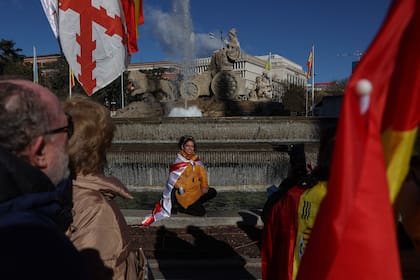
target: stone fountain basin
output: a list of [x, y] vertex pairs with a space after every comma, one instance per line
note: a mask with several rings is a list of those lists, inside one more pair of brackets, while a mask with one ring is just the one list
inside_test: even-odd
[[161, 191], [167, 179], [169, 167], [178, 151], [177, 142], [180, 136], [186, 134], [194, 136], [197, 142], [197, 152], [204, 163], [208, 174], [210, 185], [215, 187], [220, 191], [265, 191], [267, 187], [278, 184], [288, 175], [289, 165], [288, 146], [297, 143], [304, 143], [307, 162], [316, 163], [319, 142], [325, 131], [330, 131], [335, 127], [336, 119], [297, 118], [283, 117], [230, 117], [226, 118], [165, 118], [143, 119], [121, 119], [115, 120], [117, 128], [112, 148], [108, 155], [108, 165], [107, 172], [119, 178], [133, 191]]

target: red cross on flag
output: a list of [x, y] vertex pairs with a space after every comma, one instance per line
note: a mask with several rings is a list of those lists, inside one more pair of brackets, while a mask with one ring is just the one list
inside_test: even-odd
[[128, 65], [127, 38], [123, 11], [119, 0], [59, 0], [58, 33], [61, 46], [64, 54], [77, 79], [89, 96], [98, 90], [108, 85], [125, 71]]

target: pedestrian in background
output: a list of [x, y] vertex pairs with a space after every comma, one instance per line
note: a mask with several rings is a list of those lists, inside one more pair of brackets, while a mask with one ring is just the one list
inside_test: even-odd
[[285, 179], [286, 182], [283, 187], [279, 189], [278, 193], [269, 198], [264, 208], [262, 241], [261, 250], [262, 274], [262, 279], [280, 279], [291, 280], [296, 279], [301, 260], [310, 237], [311, 231], [314, 225], [318, 210], [327, 192], [327, 182], [329, 175], [331, 164], [333, 145], [333, 137], [321, 143], [318, 155], [318, 163], [316, 167], [307, 174], [304, 169], [305, 163], [301, 161], [304, 157], [299, 160], [298, 169], [291, 174], [292, 177]]

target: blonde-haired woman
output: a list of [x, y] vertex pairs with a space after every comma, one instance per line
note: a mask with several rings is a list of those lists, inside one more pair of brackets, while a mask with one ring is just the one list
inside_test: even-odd
[[121, 212], [113, 199], [117, 196], [129, 199], [133, 198], [124, 185], [115, 177], [105, 176], [104, 169], [106, 162], [106, 154], [110, 147], [114, 134], [115, 127], [110, 116], [109, 109], [85, 96], [76, 96], [64, 103], [64, 110], [72, 116], [74, 124], [74, 134], [69, 144], [70, 169], [74, 175], [73, 184], [73, 222], [67, 234], [78, 250], [84, 254], [92, 275], [92, 279], [140, 279], [139, 264], [135, 253], [130, 251], [130, 244], [129, 229]]

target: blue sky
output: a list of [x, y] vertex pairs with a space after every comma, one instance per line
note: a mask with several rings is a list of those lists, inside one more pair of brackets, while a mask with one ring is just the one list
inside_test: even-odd
[[[266, 55], [270, 52], [281, 55], [306, 68], [306, 62], [311, 46], [315, 44], [315, 64], [316, 82], [325, 82], [347, 78], [351, 73], [351, 62], [358, 59], [353, 53], [366, 51], [382, 23], [392, 0], [356, 0], [348, 1], [326, 0], [311, 1], [293, 0], [286, 1], [282, 0], [237, 1], [221, 0], [206, 1], [202, 0], [143, 0], [145, 19], [145, 24], [139, 27], [140, 35], [138, 42], [140, 51], [132, 57], [131, 62], [146, 62], [166, 60], [179, 61], [185, 47], [185, 41], [182, 34], [185, 29], [180, 23], [186, 18], [191, 20], [191, 28], [194, 33], [196, 56], [210, 56], [213, 51], [220, 47], [220, 35], [225, 36], [232, 27], [236, 28], [242, 50], [252, 55]], [[32, 56], [32, 46], [36, 46], [38, 56], [59, 53], [59, 46], [49, 26], [39, 0], [9, 0], [0, 2], [0, 39], [14, 40], [16, 48], [21, 48], [24, 55]], [[181, 6], [183, 2], [190, 3], [188, 10]], [[208, 32], [213, 32], [216, 38], [211, 39]]]

